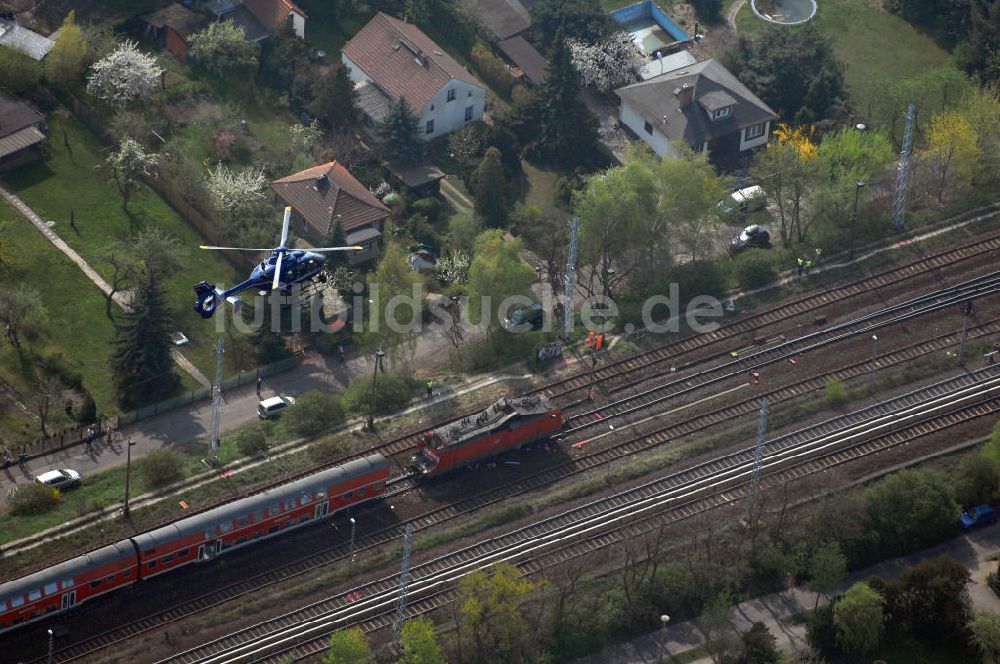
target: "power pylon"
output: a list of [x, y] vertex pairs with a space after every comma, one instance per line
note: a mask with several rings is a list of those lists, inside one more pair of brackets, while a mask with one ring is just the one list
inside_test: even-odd
[[216, 372], [213, 387], [212, 417], [210, 437], [210, 451], [209, 458], [212, 463], [217, 462], [220, 443], [220, 429], [222, 398], [223, 370], [224, 338], [220, 337], [215, 344], [216, 360]]
[[571, 236], [568, 250], [564, 292], [563, 297], [563, 336], [567, 339], [572, 331], [574, 318], [573, 313], [572, 301], [575, 283], [575, 265], [577, 254], [577, 244], [580, 219], [574, 215], [570, 223]]
[[397, 647], [401, 648], [401, 635], [407, 601], [407, 592], [409, 580], [413, 529], [412, 524], [408, 523], [405, 528], [403, 558], [399, 589], [397, 609], [393, 626], [394, 640]]
[[915, 120], [915, 105], [911, 102], [908, 107], [902, 147], [898, 163], [893, 204], [892, 229], [897, 232], [904, 230], [905, 226], [905, 205], [910, 173], [910, 161], [912, 146], [912, 139]]

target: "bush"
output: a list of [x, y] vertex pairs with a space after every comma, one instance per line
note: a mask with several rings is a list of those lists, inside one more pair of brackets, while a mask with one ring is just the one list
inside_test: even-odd
[[718, 24], [721, 20], [722, 0], [691, 0], [690, 3], [695, 10], [699, 20], [708, 24]]
[[149, 485], [155, 488], [163, 487], [176, 481], [183, 477], [183, 459], [180, 454], [171, 449], [163, 448], [153, 451], [140, 461], [140, 470], [143, 477]]
[[308, 454], [311, 461], [315, 463], [326, 463], [337, 459], [343, 456], [349, 451], [350, 447], [346, 440], [341, 437], [330, 437], [310, 446], [308, 450]]
[[332, 393], [315, 390], [301, 395], [295, 404], [287, 409], [282, 417], [284, 425], [290, 434], [296, 437], [311, 438], [326, 432], [342, 423], [345, 418], [344, 408], [339, 397]]
[[413, 213], [422, 215], [429, 223], [433, 223], [438, 220], [440, 211], [440, 204], [437, 198], [422, 198], [413, 202], [411, 206]]
[[827, 403], [832, 407], [836, 407], [841, 405], [847, 401], [847, 391], [842, 382], [836, 379], [830, 379], [825, 386], [825, 395]]
[[31, 483], [22, 485], [15, 490], [7, 500], [12, 513], [19, 516], [40, 514], [51, 510], [59, 501], [62, 493], [57, 489], [41, 484]]
[[755, 249], [750, 249], [735, 259], [735, 276], [740, 289], [751, 290], [765, 286], [773, 281], [776, 275], [770, 256], [765, 250]]
[[1000, 562], [998, 562], [998, 568], [996, 572], [992, 572], [988, 574], [987, 578], [987, 582], [992, 591], [997, 595], [1000, 596]]
[[265, 426], [261, 423], [256, 423], [240, 431], [236, 435], [236, 445], [241, 455], [248, 457], [255, 456], [267, 448], [267, 440]]
[[75, 390], [82, 390], [83, 386], [83, 378], [81, 373], [73, 368], [61, 354], [57, 353], [50, 356], [39, 358], [39, 365], [48, 375], [58, 378], [64, 385]]
[[471, 59], [475, 68], [484, 82], [500, 95], [509, 99], [517, 82], [517, 79], [513, 77], [501, 60], [495, 56], [487, 46], [481, 43], [477, 43], [472, 47]]
[[[393, 373], [383, 373], [378, 376], [374, 413], [379, 414], [391, 413], [402, 409], [409, 403], [418, 386], [415, 380]], [[360, 415], [368, 415], [372, 405], [372, 378], [367, 378], [353, 383], [344, 395], [344, 404], [350, 412]]]
[[408, 230], [411, 236], [418, 242], [426, 245], [437, 251], [440, 243], [436, 232], [423, 215], [419, 214], [414, 214], [408, 221]]
[[85, 392], [81, 406], [78, 412], [75, 416], [76, 421], [81, 424], [90, 424], [97, 421], [97, 415], [96, 404], [92, 396], [89, 392]]

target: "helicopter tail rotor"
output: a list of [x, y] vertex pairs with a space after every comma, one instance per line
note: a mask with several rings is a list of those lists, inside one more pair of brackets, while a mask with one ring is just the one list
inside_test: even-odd
[[194, 309], [201, 317], [206, 319], [212, 317], [219, 302], [219, 294], [214, 285], [203, 281], [193, 286], [197, 296]]

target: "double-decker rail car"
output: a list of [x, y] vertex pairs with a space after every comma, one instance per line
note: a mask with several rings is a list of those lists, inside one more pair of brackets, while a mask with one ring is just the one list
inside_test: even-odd
[[0, 584], [0, 632], [44, 617], [57, 612], [65, 611], [88, 600], [133, 583], [138, 579], [137, 558], [135, 548], [131, 540], [125, 539], [20, 578]]
[[353, 504], [379, 498], [384, 493], [389, 474], [389, 463], [383, 456], [378, 454], [356, 460], [186, 518], [133, 538], [139, 553], [141, 578], [148, 578], [192, 562], [209, 560], [227, 551], [277, 534], [281, 532], [333, 514]]
[[227, 551], [331, 515], [352, 505], [380, 498], [389, 478], [389, 463], [381, 454], [373, 454], [251, 496], [234, 501], [102, 548], [15, 580], [0, 583], [0, 632], [74, 607], [89, 599], [143, 579], [162, 574], [182, 565], [210, 560]]
[[425, 476], [436, 476], [473, 462], [547, 438], [558, 432], [562, 425], [562, 411], [552, 406], [541, 396], [533, 395], [513, 399], [507, 398], [499, 400], [477, 415], [471, 415], [433, 430], [419, 444], [413, 460], [415, 468]]

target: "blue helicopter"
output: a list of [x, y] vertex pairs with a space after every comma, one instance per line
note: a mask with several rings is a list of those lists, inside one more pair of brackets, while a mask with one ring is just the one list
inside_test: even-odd
[[254, 267], [248, 279], [226, 290], [219, 289], [213, 284], [203, 281], [194, 286], [197, 297], [194, 309], [202, 318], [210, 318], [214, 313], [218, 304], [224, 300], [229, 302], [238, 309], [240, 301], [236, 294], [244, 290], [257, 288], [261, 294], [276, 291], [287, 294], [293, 285], [307, 282], [320, 273], [327, 260], [320, 252], [344, 251], [356, 251], [364, 249], [359, 246], [313, 248], [307, 251], [290, 249], [285, 246], [288, 239], [291, 207], [285, 207], [280, 244], [271, 249], [234, 247], [200, 246], [204, 250], [270, 252], [270, 256]]

